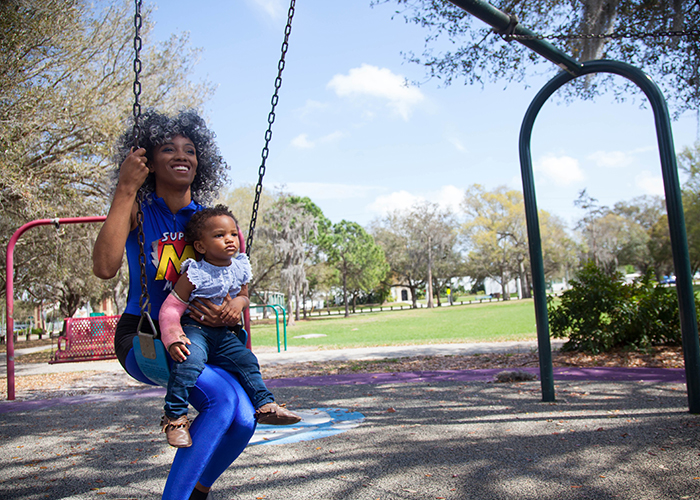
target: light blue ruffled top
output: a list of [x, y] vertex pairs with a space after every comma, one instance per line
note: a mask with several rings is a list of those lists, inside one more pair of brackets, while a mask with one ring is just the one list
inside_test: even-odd
[[247, 255], [243, 253], [236, 256], [229, 266], [223, 267], [212, 265], [204, 260], [198, 261], [189, 258], [183, 262], [181, 268], [182, 273], [186, 275], [195, 288], [190, 297], [190, 301], [196, 298], [206, 298], [220, 306], [228, 293], [233, 298], [237, 296], [242, 286], [248, 283], [252, 277], [252, 269]]

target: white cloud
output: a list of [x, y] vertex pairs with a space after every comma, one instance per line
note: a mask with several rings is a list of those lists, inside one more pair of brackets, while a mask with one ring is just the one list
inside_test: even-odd
[[451, 185], [443, 186], [438, 190], [428, 192], [421, 194], [414, 194], [404, 190], [394, 192], [387, 195], [378, 196], [368, 207], [369, 210], [382, 216], [394, 211], [402, 211], [411, 209], [415, 204], [427, 201], [438, 204], [442, 210], [458, 211], [461, 202], [464, 196], [464, 190]]
[[448, 185], [443, 187], [438, 191], [427, 196], [429, 200], [439, 204], [444, 209], [448, 209], [452, 211], [458, 211], [460, 204], [464, 198], [465, 190], [452, 185]]
[[467, 148], [465, 147], [460, 139], [453, 137], [449, 138], [448, 139], [448, 140], [458, 151], [463, 152], [467, 151]]
[[334, 142], [338, 140], [344, 136], [343, 132], [337, 131], [331, 133], [321, 137], [313, 141], [308, 138], [308, 134], [303, 133], [297, 136], [291, 140], [291, 145], [299, 149], [310, 149], [314, 148], [320, 144], [324, 144]]
[[534, 165], [534, 170], [540, 173], [547, 179], [559, 186], [567, 186], [584, 180], [585, 176], [579, 166], [578, 160], [567, 156], [563, 156], [557, 157], [551, 154], [540, 158]]
[[363, 64], [358, 68], [350, 69], [347, 75], [336, 74], [328, 84], [328, 88], [334, 90], [339, 97], [363, 96], [369, 96], [387, 100], [389, 107], [395, 111], [405, 120], [409, 119], [412, 107], [424, 100], [424, 96], [418, 88], [408, 86], [403, 76], [392, 73], [390, 69]]
[[630, 154], [619, 151], [597, 151], [586, 157], [595, 163], [598, 167], [611, 168], [619, 168], [626, 167], [632, 164], [634, 160]]
[[274, 19], [280, 18], [285, 11], [285, 7], [282, 0], [248, 0], [248, 3], [252, 4], [262, 10], [267, 14]]
[[645, 170], [635, 176], [635, 185], [645, 193], [643, 194], [664, 196], [665, 192], [664, 193], [663, 179], [661, 175], [654, 175], [649, 171]]
[[416, 203], [424, 200], [424, 198], [410, 193], [403, 190], [386, 195], [378, 196], [373, 203], [368, 206], [369, 210], [382, 216], [394, 211], [399, 211], [408, 209]]
[[328, 104], [316, 100], [308, 99], [304, 105], [299, 111], [299, 115], [303, 118], [307, 118], [315, 113], [320, 110], [328, 108]]
[[314, 147], [314, 143], [310, 142], [307, 134], [300, 134], [291, 140], [291, 144], [295, 147], [301, 149], [310, 149]]
[[359, 199], [374, 195], [380, 188], [373, 186], [307, 182], [293, 182], [285, 185], [284, 190], [300, 196], [306, 196], [313, 200], [332, 200]]

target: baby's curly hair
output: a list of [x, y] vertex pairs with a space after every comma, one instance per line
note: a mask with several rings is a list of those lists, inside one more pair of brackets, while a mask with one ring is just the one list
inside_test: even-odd
[[[197, 203], [204, 204], [211, 202], [227, 179], [227, 166], [215, 142], [215, 134], [208, 129], [204, 120], [193, 110], [184, 110], [171, 117], [148, 108], [141, 116], [139, 121], [140, 131], [138, 139], [139, 147], [145, 148], [147, 159], [151, 161], [156, 147], [170, 141], [174, 136], [181, 135], [187, 137], [194, 143], [198, 160], [197, 173], [191, 186], [192, 199]], [[116, 176], [118, 179], [119, 169], [134, 144], [133, 126], [118, 139], [116, 146], [115, 158], [117, 165]], [[150, 173], [139, 191], [144, 195], [155, 191], [155, 175]]]
[[194, 213], [188, 222], [185, 228], [184, 235], [185, 241], [189, 243], [200, 240], [202, 236], [202, 232], [208, 220], [214, 217], [221, 216], [226, 216], [231, 217], [238, 227], [238, 222], [236, 218], [226, 205], [220, 204], [210, 208], [206, 208]]

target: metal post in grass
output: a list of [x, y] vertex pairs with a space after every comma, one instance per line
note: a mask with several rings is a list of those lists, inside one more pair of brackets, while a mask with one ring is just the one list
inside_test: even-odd
[[674, 145], [666, 101], [657, 85], [640, 69], [619, 61], [599, 60], [579, 63], [544, 40], [517, 38], [517, 34], [531, 36], [536, 34], [520, 25], [515, 17], [511, 16], [480, 0], [449, 0], [454, 4], [490, 25], [499, 33], [511, 36], [510, 40], [516, 40], [565, 70], [549, 81], [536, 96], [527, 111], [521, 127], [519, 143], [519, 151], [533, 283], [543, 401], [555, 400], [551, 348], [548, 322], [543, 260], [530, 148], [531, 138], [534, 122], [542, 106], [555, 91], [576, 77], [597, 73], [610, 73], [624, 77], [636, 84], [644, 93], [649, 100], [653, 111], [662, 170], [679, 305], [689, 408], [691, 413], [700, 413], [700, 344], [684, 218]]
[[284, 307], [280, 305], [276, 304], [265, 304], [261, 305], [256, 305], [252, 308], [263, 308], [267, 307], [272, 308], [274, 312], [276, 317], [276, 329], [277, 341], [278, 353], [281, 352], [280, 338], [279, 323], [279, 313], [278, 308], [282, 310], [283, 314], [283, 320], [284, 342], [284, 350], [287, 351], [287, 343], [286, 320], [286, 311]]

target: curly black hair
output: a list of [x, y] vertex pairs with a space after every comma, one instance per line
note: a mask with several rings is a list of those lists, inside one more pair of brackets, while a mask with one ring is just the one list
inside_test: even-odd
[[[194, 201], [201, 204], [205, 204], [213, 201], [221, 188], [227, 180], [227, 166], [215, 142], [215, 135], [206, 125], [205, 121], [193, 110], [184, 110], [171, 117], [148, 108], [141, 116], [139, 121], [140, 131], [138, 142], [139, 147], [145, 148], [147, 159], [152, 160], [155, 148], [169, 141], [174, 137], [180, 135], [185, 136], [193, 142], [196, 150], [198, 163], [197, 173], [191, 186], [191, 194]], [[118, 167], [116, 173], [117, 179], [120, 167], [134, 145], [133, 126], [117, 140], [115, 158]], [[150, 173], [139, 191], [144, 195], [155, 191], [155, 175]]]
[[185, 227], [184, 236], [186, 242], [191, 243], [201, 239], [203, 230], [208, 220], [214, 217], [221, 216], [228, 216], [238, 225], [238, 221], [236, 218], [226, 205], [219, 204], [213, 207], [204, 209], [194, 213]]

